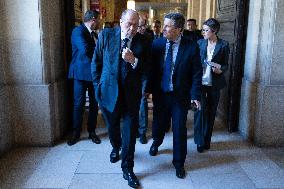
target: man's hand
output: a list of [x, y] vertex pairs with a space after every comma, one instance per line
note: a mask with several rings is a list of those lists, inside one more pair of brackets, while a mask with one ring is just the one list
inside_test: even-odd
[[191, 103], [195, 103], [196, 106], [198, 110], [201, 110], [201, 105], [199, 101], [197, 100], [191, 100]]
[[123, 48], [122, 54], [122, 58], [127, 62], [131, 64], [134, 64], [135, 62], [135, 57], [133, 53], [129, 48], [125, 48], [124, 50]]

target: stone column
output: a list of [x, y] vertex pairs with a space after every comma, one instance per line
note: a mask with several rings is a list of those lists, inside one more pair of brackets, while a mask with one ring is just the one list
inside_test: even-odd
[[207, 0], [201, 0], [200, 3], [199, 19], [198, 26], [202, 26], [202, 24], [204, 21], [205, 19], [206, 21], [207, 4]]
[[83, 13], [82, 18], [83, 18], [86, 11], [90, 9], [90, 0], [82, 0], [82, 15]]
[[43, 146], [52, 145], [54, 141], [62, 135], [65, 125], [66, 85], [65, 87], [66, 69], [64, 61], [64, 31], [63, 8], [63, 0], [23, 0], [19, 1], [1, 0], [0, 10], [1, 14], [0, 20], [1, 22], [0, 32], [1, 46], [0, 52], [1, 56], [1, 67], [3, 71], [0, 80], [2, 88], [0, 88], [0, 105], [5, 106], [8, 115], [5, 116], [8, 120], [3, 132], [7, 132], [6, 143], [13, 143], [17, 145]]
[[192, 18], [196, 19], [197, 25], [200, 26], [200, 11], [201, 13], [200, 5], [200, 1], [202, 0], [189, 0], [188, 3], [188, 13], [187, 18]]
[[247, 34], [246, 55], [240, 108], [239, 129], [241, 134], [247, 138], [253, 140], [256, 145], [263, 146], [284, 146], [284, 96], [284, 53], [283, 55], [284, 47], [283, 43], [284, 31], [284, 2], [281, 0], [264, 0], [262, 1], [250, 1], [248, 30]]

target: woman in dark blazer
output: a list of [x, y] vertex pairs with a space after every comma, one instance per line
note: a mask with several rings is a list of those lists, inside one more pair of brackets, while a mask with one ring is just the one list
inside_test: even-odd
[[217, 34], [220, 28], [220, 23], [216, 19], [210, 18], [203, 23], [203, 27], [202, 32], [204, 39], [200, 39], [198, 43], [200, 50], [200, 54], [203, 70], [201, 100], [201, 110], [196, 111], [194, 115], [194, 139], [197, 146], [197, 151], [201, 153], [205, 150], [210, 149], [211, 137], [218, 104], [220, 95], [220, 90], [226, 86], [226, 80], [225, 82], [224, 72], [228, 69], [229, 49], [229, 43], [226, 41], [218, 37]]

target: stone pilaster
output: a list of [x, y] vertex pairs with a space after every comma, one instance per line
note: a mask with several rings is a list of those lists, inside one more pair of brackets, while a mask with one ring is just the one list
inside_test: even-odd
[[284, 92], [284, 57], [283, 53], [284, 47], [283, 43], [281, 42], [284, 36], [284, 27], [283, 16], [284, 2], [280, 0], [265, 0], [263, 1], [250, 1], [249, 21], [248, 26], [246, 51], [245, 68], [242, 89], [240, 119], [240, 123], [239, 128], [242, 135], [252, 140], [259, 146], [284, 146], [284, 116], [283, 118], [284, 110], [283, 96]]
[[65, 97], [66, 99], [65, 89], [66, 67], [64, 61], [64, 31], [63, 8], [63, 1], [59, 0], [27, 0], [17, 1], [1, 0], [1, 22], [2, 26], [0, 30], [1, 46], [1, 67], [3, 74], [0, 82], [3, 87], [4, 93], [0, 98], [0, 102], [4, 102], [8, 110], [6, 118], [8, 119], [5, 129], [9, 136], [5, 141], [14, 141], [16, 145], [44, 146], [53, 144], [56, 138], [59, 138], [64, 129]]

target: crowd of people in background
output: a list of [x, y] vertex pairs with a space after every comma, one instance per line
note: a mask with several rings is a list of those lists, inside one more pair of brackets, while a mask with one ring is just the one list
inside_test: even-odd
[[150, 27], [144, 16], [133, 10], [129, 9], [122, 13], [120, 21], [110, 22], [105, 22], [99, 34], [95, 33], [99, 25], [98, 12], [89, 10], [85, 13], [84, 22], [73, 30], [71, 38], [72, 46], [72, 60], [69, 70], [69, 78], [74, 80], [73, 134], [67, 143], [72, 146], [79, 141], [86, 98], [86, 91], [88, 91], [89, 101], [88, 132], [90, 140], [98, 145], [101, 141], [95, 130], [97, 122], [98, 106], [101, 110], [107, 128], [112, 149], [109, 157], [112, 164], [121, 160], [121, 166], [124, 179], [128, 181], [129, 186], [135, 188], [140, 186], [139, 180], [133, 172], [134, 164], [134, 157], [136, 138], [144, 145], [148, 142], [146, 134], [148, 127], [148, 99], [151, 94], [153, 105], [152, 136], [153, 141], [149, 150], [150, 156], [157, 156], [159, 152], [159, 146], [163, 143], [165, 132], [173, 131], [173, 158], [172, 163], [176, 171], [176, 176], [182, 179], [187, 175], [184, 166], [187, 153], [187, 129], [186, 125], [188, 109], [194, 111], [194, 139], [197, 151], [201, 153], [210, 149], [211, 138], [220, 95], [220, 90], [224, 88], [226, 84], [224, 73], [228, 69], [229, 46], [228, 42], [218, 37], [218, 33], [220, 29], [220, 23], [212, 17], [203, 22], [202, 30], [198, 30], [195, 18], [186, 20], [181, 13], [169, 13], [164, 16], [163, 25], [160, 20], [155, 20]]

